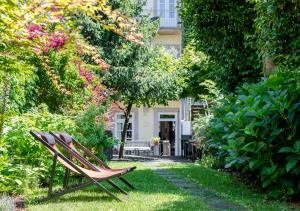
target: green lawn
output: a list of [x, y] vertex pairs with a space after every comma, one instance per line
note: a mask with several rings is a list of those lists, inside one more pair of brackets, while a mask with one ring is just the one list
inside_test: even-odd
[[295, 204], [290, 204], [282, 202], [274, 201], [267, 201], [265, 195], [247, 187], [242, 183], [231, 176], [227, 173], [219, 171], [204, 167], [198, 164], [177, 164], [173, 165], [163, 165], [164, 168], [170, 169], [178, 174], [190, 179], [195, 182], [201, 187], [207, 188], [212, 192], [220, 196], [225, 197], [229, 201], [241, 205], [249, 210], [287, 210], [291, 209], [296, 210], [300, 210], [300, 206]]
[[[28, 210], [41, 210], [45, 211], [66, 210], [71, 211], [87, 210], [91, 211], [108, 210], [144, 210], [208, 210], [204, 203], [197, 199], [180, 190], [152, 172], [152, 171], [148, 169], [142, 163], [112, 163], [112, 165], [116, 167], [121, 167], [136, 165], [138, 169], [125, 177], [137, 187], [137, 190], [129, 191], [129, 195], [125, 198], [123, 202], [118, 202], [112, 199], [101, 192], [92, 188], [64, 195], [63, 197], [51, 200], [43, 203], [35, 204], [29, 202], [27, 206]], [[41, 189], [29, 197], [29, 201], [41, 194]], [[125, 195], [118, 194], [119, 198]]]
[[[138, 167], [137, 170], [127, 176], [128, 180], [135, 184], [138, 190], [129, 191], [129, 195], [125, 198], [123, 202], [117, 202], [96, 189], [91, 188], [68, 194], [62, 197], [45, 202], [36, 204], [31, 202], [33, 198], [45, 193], [45, 190], [39, 190], [28, 196], [29, 200], [27, 206], [28, 210], [54, 210], [87, 210], [91, 211], [96, 210], [129, 210], [133, 211], [148, 210], [210, 210], [203, 201], [190, 195], [169, 183], [165, 180], [154, 173], [140, 162], [132, 163], [117, 163], [113, 162], [111, 165], [117, 167], [122, 167], [135, 165]], [[199, 184], [199, 188], [206, 188], [218, 195], [224, 197], [230, 202], [241, 205], [249, 210], [287, 210], [291, 208], [295, 210], [300, 210], [298, 205], [272, 201], [264, 201], [265, 196], [250, 189], [226, 173], [214, 170], [195, 164], [187, 164], [175, 163], [173, 164], [163, 164], [161, 168], [167, 168]], [[124, 197], [120, 194], [116, 194], [120, 197]]]

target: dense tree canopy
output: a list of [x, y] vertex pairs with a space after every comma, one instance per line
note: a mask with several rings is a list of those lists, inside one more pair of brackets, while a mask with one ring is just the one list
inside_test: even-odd
[[217, 70], [215, 70], [216, 79], [221, 87], [228, 91], [234, 91], [236, 87], [247, 81], [255, 81], [260, 77], [260, 73], [262, 68], [261, 61], [257, 52], [255, 43], [257, 39], [254, 37], [255, 31], [254, 22], [255, 18], [254, 3], [245, 0], [241, 1], [229, 1], [219, 0], [213, 1], [205, 0], [197, 1], [183, 0], [181, 8], [181, 17], [185, 28], [186, 42], [192, 42], [197, 48], [197, 50], [201, 51], [211, 57], [212, 61], [218, 64]]
[[299, 51], [300, 45], [300, 5], [299, 1], [292, 1], [276, 0], [274, 1], [255, 1], [255, 7], [256, 15], [255, 24], [257, 32], [258, 42], [258, 46], [260, 53], [263, 57], [267, 57], [271, 58], [276, 66], [283, 65], [292, 68], [299, 67], [300, 63], [300, 55]]

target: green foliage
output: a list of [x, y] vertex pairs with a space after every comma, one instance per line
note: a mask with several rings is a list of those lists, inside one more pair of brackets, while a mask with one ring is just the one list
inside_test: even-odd
[[300, 63], [300, 56], [299, 52], [300, 42], [300, 24], [299, 20], [300, 16], [300, 2], [291, 0], [287, 1], [281, 0], [274, 0], [272, 1], [252, 1], [255, 2], [256, 17], [255, 22], [256, 31], [258, 39], [258, 47], [262, 56], [272, 58], [275, 65], [282, 65], [287, 66], [290, 68], [295, 67], [299, 67]]
[[[49, 112], [66, 112], [72, 110], [77, 110], [82, 108], [82, 106], [86, 101], [90, 93], [85, 84], [83, 78], [79, 75], [79, 71], [73, 59], [74, 54], [71, 48], [67, 50], [59, 51], [57, 52], [50, 49], [49, 54], [42, 58], [47, 60], [42, 62], [41, 58], [34, 56], [30, 59], [30, 63], [35, 66], [34, 79], [34, 83], [29, 87], [27, 86], [25, 90], [27, 94], [27, 104], [25, 105], [25, 109], [29, 109], [33, 106], [37, 106], [41, 104], [46, 104], [49, 108]], [[43, 63], [47, 63], [47, 68], [51, 68], [52, 74], [56, 76], [61, 85], [63, 85], [69, 92], [69, 94], [62, 92], [55, 83]]]
[[[52, 156], [41, 143], [33, 139], [29, 132], [30, 130], [43, 131], [49, 131], [53, 130], [60, 131], [69, 131], [71, 134], [75, 132], [75, 124], [72, 118], [64, 116], [52, 114], [48, 112], [47, 107], [42, 105], [37, 109], [31, 112], [26, 113], [21, 116], [18, 116], [10, 118], [6, 125], [3, 139], [0, 140], [0, 192], [20, 193], [42, 184], [46, 184], [48, 181], [50, 169], [52, 162]], [[59, 169], [57, 180], [62, 176], [62, 168]]]
[[245, 172], [249, 172], [256, 176], [260, 180], [262, 188], [266, 190], [270, 198], [292, 198], [298, 195], [300, 191], [300, 185], [299, 181], [300, 167], [299, 159], [300, 149], [300, 121], [299, 117], [300, 113], [300, 94], [299, 73], [283, 73], [279, 72], [256, 84], [244, 84], [238, 91], [238, 96], [228, 96], [224, 102], [223, 106], [216, 110], [214, 119], [210, 123], [210, 127], [206, 135], [208, 139], [206, 144], [208, 148], [218, 156], [220, 160], [226, 168], [235, 168]]
[[211, 79], [217, 79], [216, 75], [213, 74], [216, 67], [213, 63], [210, 58], [203, 53], [195, 50], [195, 48], [190, 45], [188, 45], [179, 59], [177, 65], [178, 72], [180, 73], [180, 77], [179, 82], [183, 88], [181, 95], [181, 97], [192, 97], [199, 100], [201, 94], [208, 94], [205, 88], [202, 83], [206, 80]]
[[86, 17], [82, 17], [81, 26], [82, 24], [82, 34], [95, 46], [110, 65], [110, 70], [104, 74], [103, 82], [108, 87], [114, 91], [113, 99], [121, 102], [125, 105], [129, 104], [144, 105], [150, 106], [157, 103], [166, 104], [168, 100], [176, 98], [178, 89], [174, 77], [176, 77], [174, 62], [171, 56], [166, 55], [158, 48], [154, 48], [151, 43], [158, 29], [158, 21], [152, 21], [147, 17], [141, 15], [142, 7], [145, 1], [127, 1], [126, 5], [123, 1], [113, 1], [114, 5], [121, 11], [125, 11], [129, 15], [138, 19], [138, 30], [143, 33], [143, 37], [144, 45], [138, 45], [131, 43], [112, 33], [104, 29], [101, 25], [94, 22], [90, 19]]
[[81, 143], [85, 146], [92, 150], [94, 154], [103, 159], [107, 159], [106, 158], [103, 153], [105, 149], [109, 148], [109, 147], [113, 146], [113, 139], [105, 134], [105, 122], [103, 118], [102, 118], [105, 111], [106, 111], [106, 107], [99, 107], [92, 105], [85, 111], [80, 114], [76, 118], [77, 131], [78, 135], [77, 136]]
[[193, 131], [195, 132], [194, 137], [195, 141], [198, 142], [199, 146], [203, 146], [203, 143], [204, 145], [206, 139], [205, 134], [208, 128], [210, 119], [211, 119], [211, 116], [200, 115], [200, 114], [194, 119], [193, 124]]
[[204, 154], [200, 160], [198, 161], [200, 165], [201, 166], [205, 168], [211, 169], [215, 167], [216, 159], [214, 156], [208, 154]]
[[[228, 91], [234, 91], [240, 85], [245, 82], [254, 82], [258, 80], [260, 76], [262, 68], [261, 60], [257, 52], [254, 22], [255, 18], [255, 14], [254, 10], [255, 4], [246, 0], [238, 1], [228, 1], [218, 0], [214, 1], [206, 0], [197, 1], [183, 0], [181, 6], [180, 11], [182, 20], [185, 27], [185, 34], [186, 42], [196, 46], [196, 49], [204, 53], [210, 57], [211, 74], [215, 75], [219, 86]], [[202, 69], [199, 69], [200, 76]]]

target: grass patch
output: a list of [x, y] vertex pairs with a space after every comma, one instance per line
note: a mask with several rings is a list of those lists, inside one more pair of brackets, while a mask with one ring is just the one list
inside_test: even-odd
[[[136, 186], [137, 190], [129, 191], [129, 195], [125, 198], [123, 202], [117, 202], [101, 192], [94, 188], [89, 188], [62, 196], [63, 197], [58, 198], [42, 203], [34, 203], [33, 198], [46, 194], [46, 190], [38, 190], [26, 197], [29, 200], [27, 206], [27, 210], [41, 210], [45, 211], [66, 210], [78, 211], [83, 210], [95, 211], [102, 210], [209, 210], [204, 203], [169, 183], [165, 180], [140, 163], [117, 163], [113, 162], [111, 166], [118, 167], [123, 167], [135, 165], [138, 167], [137, 170], [127, 175], [126, 178]], [[124, 195], [118, 193], [114, 191], [121, 199]], [[129, 189], [119, 183], [118, 183], [127, 190]]]
[[296, 210], [300, 210], [299, 205], [284, 202], [274, 201], [269, 201], [265, 200], [266, 195], [261, 193], [257, 193], [256, 190], [250, 188], [227, 173], [225, 172], [220, 172], [211, 168], [207, 168], [199, 164], [187, 164], [177, 163], [172, 165], [168, 164], [162, 164], [163, 167], [169, 169], [173, 171], [177, 174], [187, 178], [197, 183], [200, 187], [208, 189], [214, 193], [227, 199], [227, 200], [240, 205], [250, 210], [289, 210], [291, 209]]

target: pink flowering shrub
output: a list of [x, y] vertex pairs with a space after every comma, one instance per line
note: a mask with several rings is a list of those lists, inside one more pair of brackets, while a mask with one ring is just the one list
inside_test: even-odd
[[57, 49], [63, 46], [67, 40], [68, 39], [67, 35], [66, 35], [61, 32], [55, 32], [57, 33], [52, 33], [48, 39], [49, 43], [49, 47], [51, 47]]
[[43, 51], [44, 53], [48, 53], [49, 49], [52, 48], [56, 50], [59, 49], [64, 46], [64, 45], [68, 39], [68, 36], [61, 31], [54, 32], [49, 35], [43, 32], [42, 27], [38, 25], [32, 24], [33, 25], [29, 25], [27, 29], [29, 34], [28, 37], [29, 40], [33, 40], [37, 38], [42, 38], [45, 40], [38, 42], [38, 46], [43, 47]]
[[93, 74], [89, 71], [83, 68], [84, 67], [79, 67], [79, 72], [81, 76], [85, 77], [85, 78], [89, 84], [90, 83], [92, 82], [94, 77], [93, 78]]
[[34, 24], [30, 25], [28, 27], [29, 36], [28, 34], [28, 39], [31, 40], [35, 39], [36, 38], [44, 35], [44, 33], [42, 31], [42, 27]]

